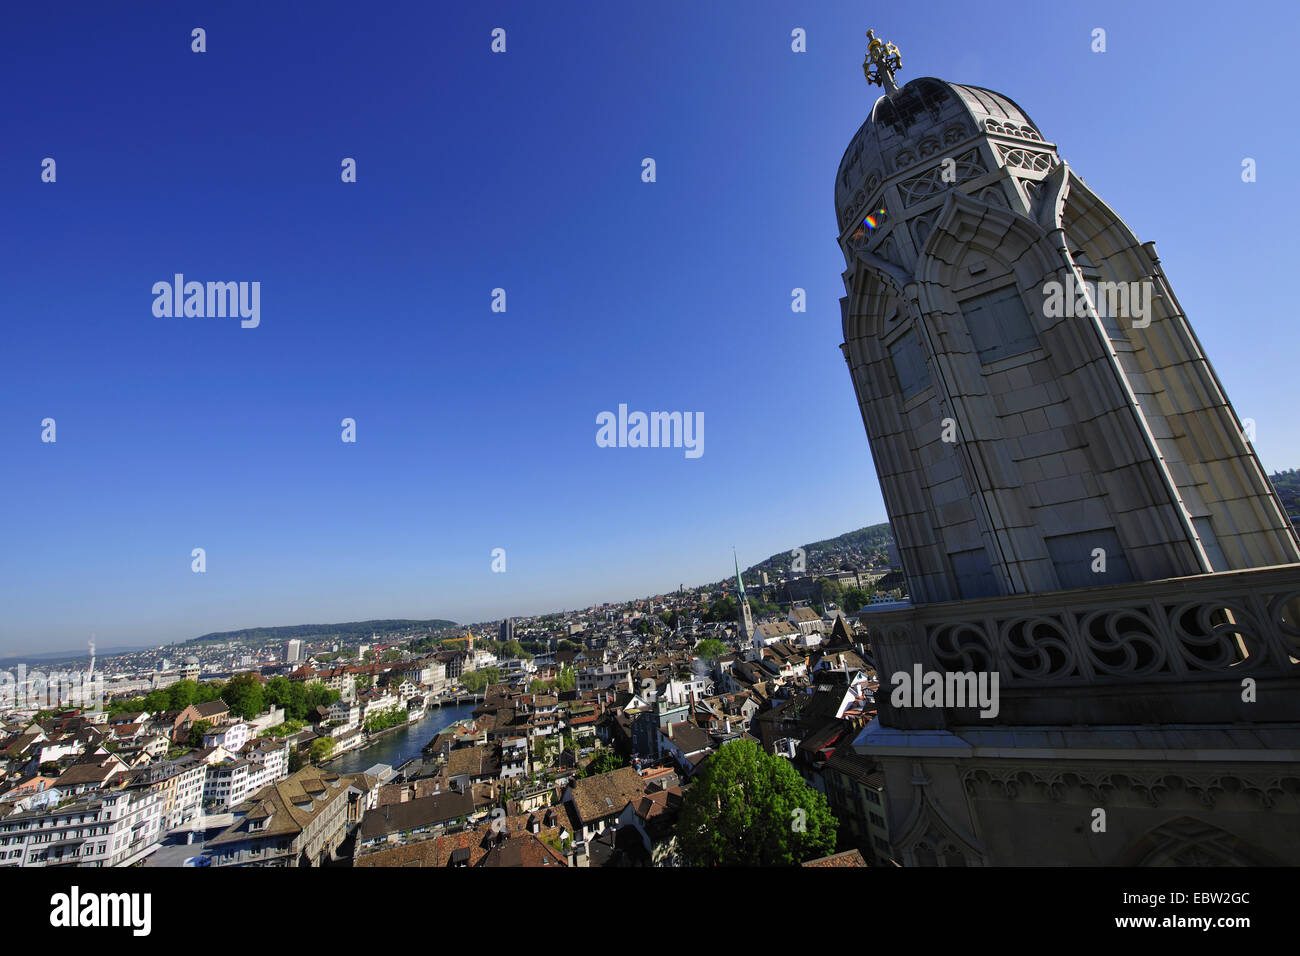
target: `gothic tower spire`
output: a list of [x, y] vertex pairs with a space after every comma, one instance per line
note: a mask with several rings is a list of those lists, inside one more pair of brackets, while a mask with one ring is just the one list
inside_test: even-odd
[[750, 639], [754, 631], [751, 608], [748, 603], [744, 588], [743, 579], [738, 568], [738, 560], [733, 546], [733, 561], [735, 565], [738, 593], [738, 622], [742, 640]]

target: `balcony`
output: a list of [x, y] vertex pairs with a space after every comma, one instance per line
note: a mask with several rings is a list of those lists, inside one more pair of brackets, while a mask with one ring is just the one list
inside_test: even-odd
[[[924, 605], [863, 614], [882, 684], [877, 697], [881, 725], [903, 729], [929, 729], [985, 723], [1021, 725], [1261, 722], [1295, 722], [1300, 679], [1300, 565], [1287, 565], [1119, 585]], [[1001, 710], [995, 718], [981, 721], [977, 708], [891, 708], [891, 674], [909, 672], [919, 663], [926, 672], [997, 672]], [[1254, 701], [1247, 700], [1246, 677], [1254, 680]]]

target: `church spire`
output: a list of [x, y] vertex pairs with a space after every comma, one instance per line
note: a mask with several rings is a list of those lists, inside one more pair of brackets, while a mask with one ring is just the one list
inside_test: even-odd
[[868, 50], [862, 67], [868, 83], [882, 86], [888, 96], [899, 89], [894, 80], [894, 75], [901, 67], [901, 57], [899, 49], [892, 43], [884, 42], [874, 36], [874, 30], [869, 30], [866, 35], [869, 42]]
[[733, 561], [735, 565], [738, 590], [737, 613], [741, 639], [746, 640], [750, 639], [754, 630], [751, 610], [744, 590], [743, 579], [739, 570], [737, 557], [733, 546]]

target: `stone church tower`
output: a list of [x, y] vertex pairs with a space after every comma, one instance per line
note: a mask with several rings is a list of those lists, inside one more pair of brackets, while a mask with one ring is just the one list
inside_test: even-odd
[[752, 617], [752, 612], [745, 593], [743, 579], [738, 567], [738, 559], [733, 551], [733, 559], [737, 582], [737, 619], [740, 642], [744, 643], [754, 639], [755, 629]]
[[[897, 88], [898, 49], [873, 38], [864, 71], [886, 90], [850, 143], [838, 170], [834, 197], [844, 257], [843, 346], [914, 607], [865, 615], [881, 680], [881, 712], [856, 743], [885, 766], [894, 852], [904, 864], [1300, 862], [1300, 543], [1155, 255], [1072, 170], [1024, 110], [1001, 93], [925, 77]], [[972, 707], [887, 707], [891, 674], [924, 672], [999, 675], [1001, 704], [996, 717], [981, 717]], [[1108, 811], [1105, 831], [1090, 827], [1096, 808]]]

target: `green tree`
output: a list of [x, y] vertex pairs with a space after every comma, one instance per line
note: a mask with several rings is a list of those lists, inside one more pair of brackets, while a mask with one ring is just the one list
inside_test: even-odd
[[839, 605], [843, 602], [843, 591], [839, 583], [823, 576], [816, 581], [821, 604], [832, 603]]
[[554, 684], [554, 688], [559, 691], [570, 691], [574, 689], [576, 685], [576, 675], [572, 666], [564, 665], [560, 670]]
[[308, 713], [318, 706], [328, 706], [340, 699], [340, 693], [336, 690], [329, 689], [321, 681], [313, 681], [306, 685], [306, 705]]
[[168, 710], [182, 710], [197, 702], [200, 684], [193, 680], [182, 680], [167, 688], [168, 696]]
[[211, 722], [206, 720], [197, 720], [190, 725], [188, 738], [190, 745], [194, 748], [199, 748], [203, 746], [203, 736], [211, 730]]
[[462, 674], [460, 679], [465, 688], [476, 694], [483, 692], [488, 685], [496, 683], [500, 680], [500, 669], [495, 667], [489, 667], [478, 670], [470, 671]]
[[310, 743], [309, 754], [312, 763], [318, 763], [330, 757], [334, 751], [335, 745], [334, 739], [329, 737], [319, 737]]
[[616, 770], [627, 765], [626, 761], [611, 748], [602, 748], [593, 758], [587, 766], [578, 772], [578, 778], [598, 775]]
[[686, 795], [677, 832], [681, 851], [694, 866], [791, 866], [830, 853], [835, 846], [837, 823], [821, 794], [807, 785], [786, 759], [764, 753], [755, 743], [740, 739], [725, 745], [711, 757]]
[[730, 596], [726, 596], [712, 602], [704, 616], [706, 622], [730, 622], [736, 620], [738, 607], [736, 599]]
[[264, 689], [264, 700], [269, 706], [286, 708], [286, 714], [292, 703], [293, 697], [293, 683], [283, 676], [276, 676], [269, 680]]
[[409, 713], [401, 707], [394, 707], [380, 712], [367, 719], [363, 729], [368, 733], [373, 733], [391, 728], [407, 722]]
[[304, 681], [289, 681], [288, 703], [284, 704], [286, 719], [304, 720], [309, 712], [308, 697], [308, 690]]
[[710, 660], [715, 660], [720, 657], [725, 656], [727, 649], [725, 645], [719, 640], [713, 638], [709, 638], [700, 641], [696, 646], [695, 651], [698, 656]]
[[863, 589], [855, 587], [845, 589], [843, 596], [842, 609], [848, 614], [856, 613], [859, 609], [870, 602], [870, 593]]
[[251, 720], [263, 712], [263, 691], [261, 682], [257, 676], [252, 674], [242, 674], [234, 677], [226, 685], [220, 697], [228, 706], [232, 714], [246, 720]]
[[531, 659], [532, 655], [525, 650], [518, 640], [513, 638], [501, 644], [500, 648], [498, 652], [499, 656], [509, 659]]

